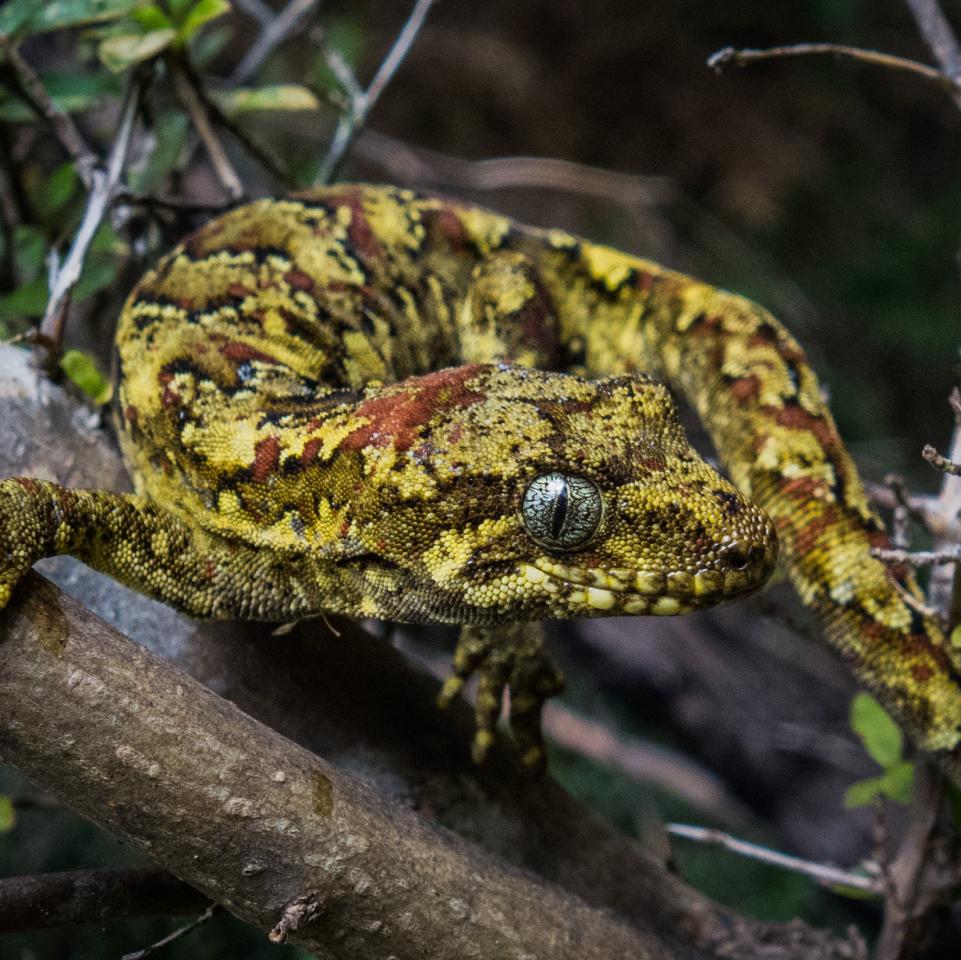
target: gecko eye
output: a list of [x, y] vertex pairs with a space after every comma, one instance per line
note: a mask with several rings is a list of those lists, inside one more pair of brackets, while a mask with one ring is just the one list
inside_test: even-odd
[[549, 549], [560, 550], [573, 550], [584, 546], [592, 539], [598, 528], [603, 514], [603, 500], [598, 486], [586, 478], [554, 472], [550, 472], [536, 477], [530, 482], [525, 492], [521, 509], [523, 522], [528, 533], [535, 542]]

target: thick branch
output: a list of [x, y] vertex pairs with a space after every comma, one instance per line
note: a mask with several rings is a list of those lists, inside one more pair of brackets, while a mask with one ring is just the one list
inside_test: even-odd
[[98, 922], [128, 917], [157, 916], [177, 917], [197, 913], [209, 906], [209, 900], [194, 889], [165, 871], [154, 869], [134, 870], [89, 870], [14, 877], [0, 879], [0, 934], [28, 931], [71, 923]]
[[509, 956], [650, 960], [671, 956], [655, 940], [554, 887], [495, 863], [474, 847], [430, 825], [240, 712], [169, 664], [142, 649], [33, 574], [0, 620], [0, 755], [87, 816], [131, 842], [187, 882], [243, 918], [267, 930], [276, 926], [295, 904], [308, 902], [313, 920], [290, 933], [291, 940], [328, 958], [369, 957], [374, 947], [382, 955], [491, 958]]

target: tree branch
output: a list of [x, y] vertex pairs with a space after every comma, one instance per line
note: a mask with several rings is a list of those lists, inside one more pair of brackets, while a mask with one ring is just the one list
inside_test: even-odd
[[153, 868], [136, 870], [89, 870], [0, 878], [0, 935], [75, 923], [98, 922], [128, 917], [155, 916], [175, 917], [202, 912], [210, 901], [196, 890], [165, 871]]
[[90, 818], [131, 842], [171, 871], [242, 918], [265, 929], [273, 928], [292, 905], [306, 898], [316, 909], [312, 921], [290, 932], [290, 940], [330, 958], [370, 957], [371, 952], [454, 960], [469, 953], [480, 960], [514, 954], [548, 955], [557, 960], [659, 960], [672, 954], [652, 938], [555, 887], [496, 863], [465, 842], [436, 828], [241, 713], [166, 662], [145, 651], [32, 574], [0, 620], [0, 755]]
[[339, 119], [333, 140], [316, 179], [316, 184], [327, 184], [335, 178], [356, 134], [363, 126], [371, 110], [407, 55], [435, 0], [418, 0], [409, 17], [366, 91], [361, 90], [352, 73], [342, 59], [333, 51], [327, 51], [328, 62], [348, 96], [349, 108]]

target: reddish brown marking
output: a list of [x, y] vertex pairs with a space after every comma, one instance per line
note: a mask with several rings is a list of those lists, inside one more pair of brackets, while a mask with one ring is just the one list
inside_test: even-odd
[[252, 468], [252, 477], [254, 482], [262, 483], [274, 472], [279, 462], [280, 444], [279, 439], [275, 436], [269, 436], [257, 442], [255, 446], [255, 456]]
[[840, 520], [838, 512], [834, 507], [826, 505], [820, 515], [812, 519], [794, 532], [794, 553], [802, 556], [813, 550], [822, 536], [833, 528]]
[[241, 363], [254, 360], [271, 364], [278, 364], [277, 359], [241, 342], [233, 341], [225, 341], [219, 348], [221, 354], [227, 359], [235, 363]]
[[180, 403], [181, 398], [179, 394], [168, 386], [165, 386], [161, 398], [162, 407], [169, 407], [174, 406]]
[[662, 471], [666, 469], [664, 462], [658, 458], [652, 457], [645, 457], [638, 460], [638, 465], [649, 471], [658, 472]]
[[461, 220], [453, 211], [446, 207], [443, 207], [434, 214], [433, 220], [442, 236], [454, 252], [460, 253], [467, 249], [468, 243], [467, 233]]
[[349, 434], [341, 443], [341, 449], [359, 451], [369, 446], [382, 447], [392, 446], [398, 450], [408, 450], [419, 438], [421, 428], [432, 420], [439, 410], [468, 407], [485, 399], [485, 395], [465, 386], [483, 368], [479, 365], [467, 365], [411, 378], [399, 384], [387, 395], [366, 400], [357, 407], [356, 416], [368, 419], [368, 423]]
[[341, 523], [339, 530], [339, 534], [340, 538], [344, 538], [348, 535], [350, 528], [350, 524], [349, 520], [345, 519]]
[[175, 375], [171, 372], [166, 370], [162, 370], [158, 375], [158, 379], [161, 384], [168, 384], [173, 381]]
[[933, 671], [929, 666], [921, 664], [915, 664], [911, 666], [911, 673], [913, 678], [917, 683], [922, 684], [926, 683], [933, 676]]
[[243, 284], [238, 282], [233, 282], [228, 285], [227, 292], [231, 297], [241, 299], [245, 298], [254, 292]]
[[739, 379], [730, 385], [729, 391], [736, 400], [741, 403], [757, 401], [760, 395], [761, 385], [760, 379], [757, 376], [751, 375]]
[[354, 189], [344, 190], [338, 199], [339, 204], [351, 210], [351, 221], [348, 227], [348, 240], [357, 252], [365, 259], [379, 259], [383, 256], [380, 244], [371, 227], [364, 208], [363, 199], [363, 191]]
[[833, 428], [822, 418], [814, 416], [798, 405], [790, 405], [771, 409], [771, 414], [777, 423], [788, 428], [810, 432], [814, 435], [820, 446], [829, 451], [837, 451], [840, 445], [840, 440]]
[[124, 416], [127, 422], [136, 427], [138, 420], [138, 412], [135, 406], [129, 404], [124, 411]]
[[297, 290], [305, 291], [309, 291], [313, 289], [315, 285], [315, 281], [307, 274], [299, 270], [294, 269], [289, 271], [284, 274], [284, 278], [290, 286]]
[[206, 558], [204, 566], [204, 575], [208, 580], [212, 580], [215, 576], [217, 571], [217, 566], [215, 562], [212, 558]]
[[300, 460], [302, 467], [306, 468], [314, 462], [324, 442], [319, 438], [312, 438], [305, 443]]

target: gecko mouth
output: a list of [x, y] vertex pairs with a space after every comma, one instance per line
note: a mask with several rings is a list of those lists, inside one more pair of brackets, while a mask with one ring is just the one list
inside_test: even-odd
[[572, 609], [586, 614], [620, 612], [626, 615], [675, 615], [714, 605], [746, 595], [760, 587], [773, 570], [777, 553], [763, 550], [741, 569], [702, 569], [695, 573], [687, 571], [645, 571], [587, 568], [542, 559], [520, 565], [520, 572], [527, 580]]

